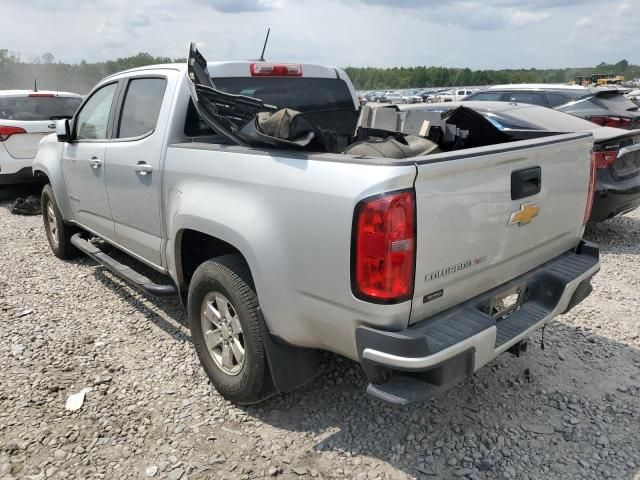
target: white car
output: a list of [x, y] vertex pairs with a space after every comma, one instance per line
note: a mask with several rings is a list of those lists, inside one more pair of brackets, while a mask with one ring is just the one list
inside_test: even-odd
[[387, 103], [396, 104], [403, 104], [407, 103], [407, 98], [399, 93], [391, 92], [387, 94], [386, 95], [386, 101]]
[[445, 102], [460, 101], [475, 92], [475, 90], [463, 89], [459, 89], [457, 90], [451, 90], [438, 93], [429, 103]]
[[82, 102], [82, 96], [74, 93], [49, 91], [11, 90], [0, 91], [0, 185], [28, 182], [33, 180], [31, 165], [36, 155], [40, 139], [49, 134], [55, 132], [56, 119], [71, 118]]

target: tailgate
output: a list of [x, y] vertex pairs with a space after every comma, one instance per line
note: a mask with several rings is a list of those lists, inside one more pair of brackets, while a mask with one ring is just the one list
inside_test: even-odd
[[[590, 173], [590, 154], [594, 138], [589, 133], [575, 133], [466, 150], [433, 156], [431, 160], [419, 164], [415, 185], [417, 214], [416, 277], [410, 324], [416, 322], [504, 283], [530, 270], [576, 246], [582, 236]], [[536, 190], [535, 181], [540, 185], [539, 193], [529, 193]], [[524, 198], [512, 200], [513, 193]]]

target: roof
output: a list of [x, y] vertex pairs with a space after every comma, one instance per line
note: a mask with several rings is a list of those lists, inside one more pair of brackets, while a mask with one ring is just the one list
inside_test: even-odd
[[582, 90], [586, 92], [590, 90], [590, 88], [579, 85], [561, 84], [513, 84], [495, 85], [488, 87], [488, 90], [520, 90], [518, 89], [527, 90], [557, 90], [561, 89], [566, 90]]
[[[248, 60], [246, 61], [233, 61], [207, 62], [207, 67], [212, 77], [245, 77], [249, 75], [249, 65], [256, 63], [262, 63], [258, 60]], [[307, 64], [296, 62], [265, 61], [268, 64], [293, 64], [301, 66], [304, 77], [319, 78], [338, 78], [338, 71], [343, 72], [339, 68], [331, 66], [326, 66], [315, 64]], [[187, 68], [187, 63], [173, 63], [171, 64], [162, 64], [143, 66], [115, 73], [106, 78], [143, 71], [163, 69], [169, 69], [186, 72]]]
[[467, 107], [478, 111], [493, 112], [502, 112], [510, 110], [528, 108], [547, 109], [545, 107], [529, 104], [515, 104], [507, 102], [489, 101], [455, 101], [457, 102], [423, 103], [397, 106], [402, 110], [416, 109], [417, 110], [449, 110], [461, 106]]
[[13, 90], [0, 90], [0, 96], [27, 96], [31, 94], [35, 94], [50, 95], [68, 97], [77, 97], [81, 98], [82, 96], [79, 94], [71, 92], [56, 91], [48, 90], [20, 90], [17, 89]]

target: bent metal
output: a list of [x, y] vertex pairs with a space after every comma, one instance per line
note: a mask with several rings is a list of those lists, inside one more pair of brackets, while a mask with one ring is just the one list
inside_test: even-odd
[[472, 266], [477, 265], [486, 261], [487, 257], [483, 256], [472, 260], [470, 259], [451, 266], [440, 269], [430, 273], [425, 276], [425, 282], [428, 282], [438, 278], [452, 274], [465, 269]]

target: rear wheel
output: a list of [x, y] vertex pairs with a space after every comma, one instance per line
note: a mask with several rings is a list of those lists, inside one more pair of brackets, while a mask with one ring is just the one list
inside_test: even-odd
[[193, 342], [201, 363], [216, 390], [225, 398], [239, 404], [250, 404], [259, 402], [269, 396], [273, 390], [258, 314], [259, 305], [249, 270], [241, 256], [235, 254], [224, 256], [205, 262], [196, 269], [190, 284], [188, 300], [189, 321]]
[[61, 213], [56, 203], [51, 186], [48, 183], [42, 190], [41, 198], [42, 212], [45, 230], [48, 242], [53, 253], [60, 259], [69, 259], [78, 256], [80, 252], [75, 248], [71, 242], [71, 238], [73, 234], [77, 233], [77, 229], [64, 223]]

